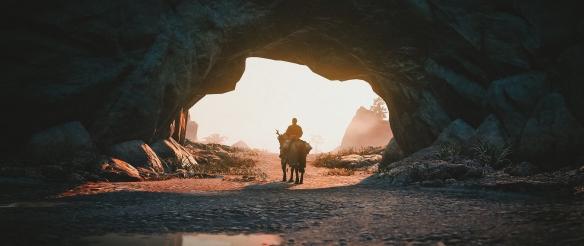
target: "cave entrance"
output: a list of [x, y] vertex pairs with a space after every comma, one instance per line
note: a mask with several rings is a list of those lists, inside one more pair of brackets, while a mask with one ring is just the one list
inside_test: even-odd
[[198, 128], [188, 127], [187, 138], [193, 141], [219, 143], [227, 145], [243, 145], [271, 152], [278, 152], [278, 144], [275, 137], [275, 128], [284, 132], [295, 116], [304, 131], [303, 139], [311, 143], [314, 153], [351, 148], [357, 149], [369, 146], [385, 146], [393, 136], [389, 124], [385, 102], [372, 89], [368, 82], [361, 80], [331, 81], [311, 71], [307, 66], [281, 61], [254, 57], [246, 59], [245, 71], [234, 91], [221, 94], [207, 95], [193, 106], [189, 111], [190, 118], [197, 123]]

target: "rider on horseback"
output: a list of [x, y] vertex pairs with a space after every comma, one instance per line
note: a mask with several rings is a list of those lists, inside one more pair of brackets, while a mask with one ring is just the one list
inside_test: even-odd
[[[304, 172], [306, 165], [306, 157], [310, 150], [312, 149], [308, 143], [300, 139], [303, 134], [302, 128], [297, 123], [297, 119], [293, 117], [292, 124], [287, 129], [285, 133], [280, 135], [277, 129], [276, 132], [280, 146], [280, 155], [283, 173], [283, 181], [286, 181], [286, 164], [290, 165], [291, 169], [290, 178], [289, 182], [292, 182], [293, 175], [293, 171], [296, 171], [296, 183], [302, 183], [303, 181]], [[299, 172], [301, 176], [299, 178]]]
[[[302, 128], [297, 124], [297, 118], [293, 118], [292, 120], [292, 124], [288, 127], [285, 133], [284, 133], [282, 138], [290, 140], [283, 146], [281, 146], [285, 149], [287, 149], [292, 142], [298, 141], [303, 134]], [[280, 157], [284, 157], [282, 156], [284, 152], [281, 152]]]
[[297, 118], [293, 118], [292, 121], [292, 125], [288, 126], [288, 127], [285, 133], [284, 133], [289, 139], [294, 140], [298, 140], [303, 134], [302, 128], [297, 124]]

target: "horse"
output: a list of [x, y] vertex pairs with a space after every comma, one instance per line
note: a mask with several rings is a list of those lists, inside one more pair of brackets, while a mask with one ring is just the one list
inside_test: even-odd
[[296, 173], [295, 184], [302, 184], [306, 165], [306, 158], [312, 147], [307, 143], [305, 141], [288, 139], [285, 134], [280, 134], [278, 130], [276, 130], [276, 134], [277, 134], [280, 145], [280, 151], [281, 165], [283, 173], [283, 178], [282, 182], [286, 182], [286, 165], [290, 165], [290, 178], [287, 182], [292, 182], [294, 179], [294, 173]]

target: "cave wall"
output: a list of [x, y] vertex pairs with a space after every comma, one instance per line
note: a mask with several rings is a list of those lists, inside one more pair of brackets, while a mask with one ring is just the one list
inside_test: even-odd
[[582, 76], [584, 21], [578, 14], [575, 2], [557, 3], [541, 0], [488, 1], [482, 0], [333, 1], [329, 0], [301, 1], [226, 0], [222, 1], [192, 1], [170, 0], [116, 1], [62, 0], [48, 2], [8, 1], [2, 11], [6, 23], [12, 23], [1, 43], [9, 63], [2, 92], [3, 104], [13, 120], [5, 123], [18, 148], [35, 132], [69, 121], [80, 121], [100, 148], [135, 139], [151, 142], [172, 136], [179, 140], [184, 137], [185, 112], [205, 95], [233, 90], [244, 70], [246, 57], [255, 56], [304, 64], [323, 77], [337, 80], [360, 79], [367, 80], [389, 105], [391, 126], [398, 146], [408, 154], [433, 143], [442, 130], [459, 118], [476, 129], [489, 119], [502, 127], [505, 141], [514, 146], [516, 157], [545, 165], [560, 166], [577, 160], [584, 145]]

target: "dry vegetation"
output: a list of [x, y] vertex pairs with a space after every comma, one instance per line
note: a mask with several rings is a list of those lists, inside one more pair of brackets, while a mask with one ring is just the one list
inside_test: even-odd
[[480, 163], [484, 166], [496, 169], [504, 168], [511, 165], [510, 155], [512, 154], [512, 150], [511, 146], [497, 146], [479, 139], [468, 145], [461, 145], [457, 143], [449, 143], [441, 144], [438, 149], [437, 158], [441, 160], [452, 161], [457, 158], [464, 158], [478, 161]]
[[328, 176], [350, 176], [354, 174], [355, 174], [355, 170], [353, 170], [345, 168], [334, 168], [327, 170], [324, 174]]
[[256, 180], [265, 180], [268, 176], [260, 169], [255, 167], [260, 155], [259, 151], [247, 149], [233, 148], [225, 145], [217, 144], [205, 144], [188, 142], [187, 149], [196, 156], [197, 161], [199, 165], [195, 166], [193, 170], [196, 176], [221, 175], [239, 175], [247, 178], [252, 177]]

